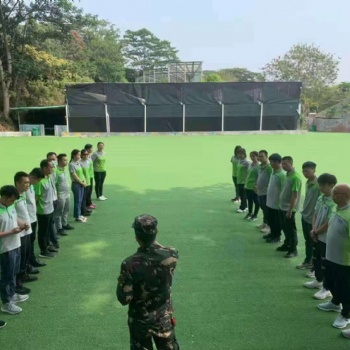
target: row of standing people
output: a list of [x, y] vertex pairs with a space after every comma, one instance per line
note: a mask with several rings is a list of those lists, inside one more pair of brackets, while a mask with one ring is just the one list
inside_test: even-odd
[[[18, 314], [23, 310], [16, 304], [28, 300], [31, 289], [23, 285], [38, 280], [39, 269], [47, 264], [39, 260], [35, 253], [35, 243], [37, 234], [40, 258], [54, 258], [60, 250], [59, 238], [69, 235], [67, 231], [75, 229], [68, 221], [70, 206], [70, 192], [73, 191], [74, 205], [74, 218], [76, 223], [85, 223], [96, 206], [92, 201], [93, 181], [95, 181], [96, 200], [103, 201], [107, 199], [103, 194], [103, 187], [106, 176], [106, 160], [103, 142], [98, 142], [97, 151], [93, 153], [93, 146], [89, 143], [80, 151], [76, 149], [71, 152], [71, 158], [69, 162], [66, 154], [62, 153], [58, 155], [54, 152], [49, 152], [38, 168], [34, 168], [29, 174], [23, 171], [17, 172], [14, 177], [14, 185], [3, 186], [0, 190], [0, 237], [1, 243], [0, 260], [1, 268], [0, 291], [2, 303], [1, 311], [10, 314]], [[0, 328], [6, 325], [5, 321], [0, 321]]]
[[[308, 270], [306, 276], [314, 280], [303, 284], [306, 288], [319, 290], [314, 295], [315, 299], [321, 300], [331, 297], [329, 301], [319, 304], [318, 308], [323, 311], [333, 311], [341, 313], [333, 323], [333, 327], [341, 329], [350, 324], [350, 186], [346, 184], [337, 184], [337, 180], [334, 175], [327, 173], [316, 176], [316, 163], [309, 161], [302, 164], [302, 173], [306, 179], [305, 198], [301, 210], [301, 223], [305, 245], [305, 256], [303, 262], [295, 267], [301, 270]], [[258, 202], [254, 209], [261, 207], [263, 214], [263, 223], [256, 226], [264, 233], [263, 238], [269, 243], [280, 243], [283, 231], [285, 238], [283, 244], [275, 250], [286, 253], [285, 258], [292, 258], [297, 256], [298, 237], [295, 216], [300, 207], [302, 188], [302, 177], [294, 167], [292, 157], [288, 156], [283, 157], [276, 153], [268, 156], [267, 151], [251, 152], [252, 163], [247, 161], [245, 150], [238, 145], [231, 160], [233, 167], [233, 178], [237, 196], [232, 200], [241, 204], [237, 212], [242, 213], [246, 211], [245, 200], [242, 189], [238, 187], [245, 180], [245, 188], [249, 178], [255, 178], [255, 191]], [[345, 337], [350, 338], [350, 328], [341, 332]], [[256, 154], [259, 162], [253, 161]], [[253, 213], [249, 211], [247, 215]]]

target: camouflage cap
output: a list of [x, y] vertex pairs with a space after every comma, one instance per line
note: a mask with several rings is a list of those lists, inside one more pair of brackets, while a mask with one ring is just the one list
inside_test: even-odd
[[158, 222], [156, 218], [150, 215], [146, 214], [144, 214], [137, 216], [134, 220], [132, 227], [137, 231], [142, 232], [148, 234], [156, 234], [157, 232], [157, 228]]

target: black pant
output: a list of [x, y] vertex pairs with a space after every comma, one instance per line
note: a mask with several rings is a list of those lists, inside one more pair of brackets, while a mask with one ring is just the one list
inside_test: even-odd
[[310, 233], [312, 229], [312, 224], [309, 223], [304, 220], [304, 218], [302, 218], [302, 228], [305, 241], [305, 258], [304, 263], [309, 264], [312, 262], [313, 252], [313, 245], [314, 245], [310, 235]]
[[326, 260], [325, 277], [327, 281], [327, 286], [333, 297], [331, 302], [336, 305], [342, 304], [342, 308], [341, 315], [346, 318], [350, 318], [350, 266], [343, 266]]
[[130, 350], [153, 350], [152, 338], [158, 350], [180, 350], [179, 344], [176, 339], [174, 327], [162, 329], [164, 327], [156, 327], [153, 332], [153, 327], [146, 324], [143, 324], [134, 320], [131, 325], [129, 322], [130, 344]]
[[289, 248], [289, 252], [293, 252], [297, 251], [298, 239], [297, 234], [297, 230], [295, 220], [295, 212], [292, 212], [291, 218], [286, 218], [287, 211], [280, 210], [280, 214], [282, 226], [282, 229], [285, 235], [285, 238], [284, 245], [288, 247]]
[[[58, 245], [57, 232], [56, 226], [54, 221], [54, 217], [52, 215], [51, 225], [50, 223], [49, 230], [49, 238], [47, 242], [47, 246], [48, 244], [49, 246], [50, 242], [54, 245]], [[54, 207], [54, 211], [56, 210], [57, 204], [58, 203], [57, 200], [53, 202]]]
[[267, 196], [265, 195], [258, 197], [260, 206], [261, 210], [262, 208], [263, 216], [263, 223], [269, 225], [268, 220], [268, 210], [266, 204]]
[[[248, 204], [248, 213], [253, 215], [256, 216], [258, 215], [260, 207], [259, 200], [257, 193], [253, 190], [246, 189], [246, 193]], [[253, 211], [253, 204], [254, 206], [254, 214]]]
[[106, 172], [94, 172], [95, 184], [95, 190], [97, 198], [103, 196], [103, 186], [106, 176]]
[[29, 263], [31, 264], [35, 262], [36, 261], [36, 257], [34, 251], [34, 243], [36, 239], [36, 234], [37, 222], [33, 222], [35, 223], [31, 223], [32, 232], [30, 236], [30, 250]]
[[37, 214], [38, 222], [38, 241], [41, 252], [41, 253], [45, 253], [47, 250], [48, 245], [50, 241], [50, 234], [53, 221], [53, 213], [49, 214]]
[[238, 189], [238, 193], [241, 201], [240, 208], [241, 210], [245, 210], [247, 207], [247, 203], [246, 192], [244, 186], [246, 185], [242, 184], [239, 184], [237, 185]]
[[232, 176], [233, 184], [234, 182], [235, 193], [235, 197], [233, 198], [238, 199], [239, 199], [239, 193], [237, 183], [237, 178], [236, 176]]
[[88, 187], [84, 187], [83, 198], [81, 205], [81, 214], [84, 215], [86, 214], [86, 210], [87, 206], [86, 201], [88, 191]]
[[86, 206], [88, 207], [92, 205], [92, 197], [91, 199], [93, 188], [93, 178], [91, 178], [90, 181], [90, 186], [86, 187], [87, 188], [86, 199]]
[[265, 207], [267, 208], [268, 222], [270, 227], [271, 233], [271, 237], [274, 239], [279, 239], [281, 236], [282, 225], [281, 223], [280, 212], [278, 209], [274, 209], [269, 207]]
[[21, 276], [25, 275], [27, 270], [27, 265], [28, 267], [31, 251], [31, 234], [21, 237], [21, 245], [20, 249], [21, 257], [20, 270], [18, 275]]
[[325, 263], [326, 259], [326, 243], [319, 241], [318, 242], [313, 244], [313, 268], [314, 266], [316, 280], [319, 282], [324, 282], [324, 288], [328, 290], [328, 288], [327, 283], [325, 277], [325, 271], [326, 267]]

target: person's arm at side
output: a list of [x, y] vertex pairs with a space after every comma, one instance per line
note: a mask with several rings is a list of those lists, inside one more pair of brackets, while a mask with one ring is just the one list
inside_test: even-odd
[[288, 210], [286, 215], [289, 220], [292, 216], [292, 213], [299, 196], [298, 194], [301, 188], [302, 184], [300, 179], [296, 177], [292, 187], [292, 195]]
[[131, 274], [129, 272], [126, 267], [126, 263], [124, 261], [121, 266], [121, 270], [120, 274], [118, 278], [118, 281], [116, 293], [118, 300], [122, 305], [127, 305], [132, 301], [133, 297], [133, 282]]

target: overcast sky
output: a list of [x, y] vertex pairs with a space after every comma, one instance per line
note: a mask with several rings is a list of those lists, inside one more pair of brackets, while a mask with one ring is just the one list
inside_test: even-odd
[[298, 43], [314, 43], [326, 51], [333, 53], [341, 59], [338, 81], [350, 81], [350, 0], [205, 0], [122, 0], [80, 0], [78, 6], [84, 7], [85, 12], [89, 12], [109, 21], [121, 29], [121, 33], [128, 29], [133, 30], [144, 28], [148, 29], [161, 39], [169, 40], [179, 51], [179, 56], [182, 61], [203, 61], [203, 69], [207, 70], [236, 67], [245, 67], [250, 70], [257, 71], [272, 59], [287, 52], [292, 45]]

